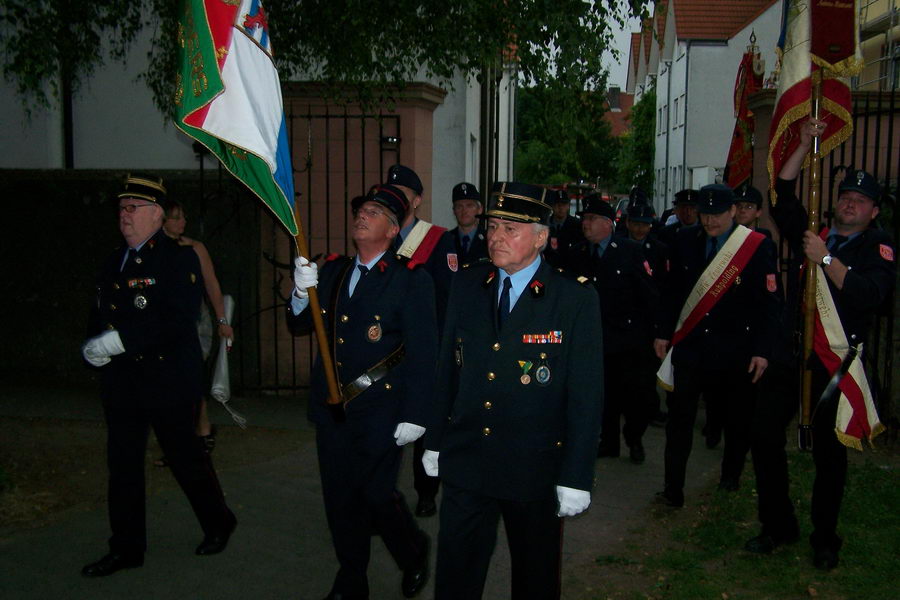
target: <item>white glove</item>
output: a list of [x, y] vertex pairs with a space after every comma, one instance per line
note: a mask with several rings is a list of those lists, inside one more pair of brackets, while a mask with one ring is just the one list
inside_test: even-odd
[[402, 446], [415, 441], [423, 435], [425, 431], [425, 427], [406, 422], [398, 424], [393, 435], [398, 446]]
[[305, 257], [299, 256], [295, 260], [295, 267], [293, 277], [295, 285], [294, 294], [299, 298], [308, 298], [307, 288], [316, 287], [318, 279], [317, 272], [317, 263], [311, 262]]
[[574, 516], [586, 510], [590, 503], [590, 492], [571, 488], [563, 486], [556, 486], [556, 490], [559, 504], [558, 517], [565, 517]]
[[423, 454], [422, 461], [425, 473], [429, 476], [434, 477], [439, 477], [439, 466], [438, 462], [440, 453], [438, 452], [426, 449]]
[[85, 342], [82, 348], [83, 357], [92, 365], [96, 367], [100, 367], [110, 362], [110, 357], [116, 355], [124, 353], [125, 349], [122, 343], [120, 336], [116, 330], [108, 330], [101, 334], [90, 339]]

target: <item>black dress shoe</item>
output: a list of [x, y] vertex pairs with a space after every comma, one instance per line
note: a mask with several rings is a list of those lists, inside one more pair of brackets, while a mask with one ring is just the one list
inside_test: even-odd
[[203, 540], [196, 549], [195, 553], [201, 556], [212, 555], [220, 553], [225, 549], [237, 523], [233, 516], [230, 526], [225, 532], [205, 536]]
[[412, 598], [418, 595], [425, 586], [428, 580], [429, 572], [429, 559], [430, 539], [423, 532], [424, 550], [417, 567], [404, 570], [401, 585], [401, 589], [402, 593], [405, 598]]
[[110, 575], [122, 569], [141, 567], [144, 561], [143, 554], [123, 554], [115, 552], [111, 552], [98, 561], [85, 566], [81, 572], [83, 576], [90, 577], [102, 577]]
[[645, 451], [641, 443], [637, 443], [630, 446], [630, 459], [632, 463], [637, 464], [644, 464], [646, 456]]
[[739, 480], [735, 478], [724, 478], [719, 482], [718, 487], [719, 490], [728, 492], [737, 491], [739, 488]]
[[415, 513], [415, 517], [429, 517], [435, 515], [437, 510], [435, 500], [432, 498], [419, 498], [416, 506]]
[[799, 538], [799, 527], [795, 520], [786, 525], [775, 527], [764, 527], [759, 535], [748, 540], [744, 546], [744, 550], [750, 552], [760, 554], [769, 554], [774, 551], [777, 547], [796, 542]]
[[816, 568], [822, 570], [829, 571], [835, 568], [838, 564], [838, 551], [832, 547], [826, 546], [813, 547], [814, 554], [813, 559], [813, 563]]
[[673, 508], [681, 508], [684, 504], [684, 499], [683, 494], [676, 494], [663, 491], [655, 494], [654, 503]]

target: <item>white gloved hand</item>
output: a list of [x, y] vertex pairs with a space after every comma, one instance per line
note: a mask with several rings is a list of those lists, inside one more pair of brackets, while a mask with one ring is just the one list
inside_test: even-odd
[[108, 330], [101, 334], [90, 339], [85, 342], [82, 348], [82, 353], [85, 360], [95, 367], [100, 367], [110, 362], [110, 357], [116, 355], [124, 353], [125, 349], [122, 343], [120, 336], [116, 330]]
[[556, 486], [556, 490], [559, 504], [558, 517], [565, 517], [574, 516], [586, 510], [590, 503], [590, 492], [571, 488], [563, 486]]
[[305, 257], [299, 256], [295, 260], [293, 277], [295, 285], [294, 294], [299, 298], [308, 298], [307, 288], [316, 287], [318, 279], [317, 270], [317, 263], [311, 262]]
[[423, 435], [425, 431], [425, 427], [406, 422], [398, 424], [394, 433], [394, 437], [398, 446], [402, 446], [415, 441]]
[[428, 476], [435, 477], [439, 477], [439, 452], [425, 449], [422, 458], [422, 463], [425, 472]]

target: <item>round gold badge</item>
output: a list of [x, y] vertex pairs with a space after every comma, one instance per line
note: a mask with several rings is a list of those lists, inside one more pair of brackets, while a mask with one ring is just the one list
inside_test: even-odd
[[524, 385], [528, 385], [531, 381], [531, 377], [527, 374], [523, 374], [520, 378], [520, 382]]
[[382, 329], [380, 323], [373, 323], [367, 330], [367, 338], [369, 342], [375, 343], [380, 341], [382, 337]]

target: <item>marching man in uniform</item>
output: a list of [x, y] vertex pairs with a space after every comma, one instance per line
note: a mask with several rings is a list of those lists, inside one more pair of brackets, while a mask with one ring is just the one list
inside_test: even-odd
[[237, 523], [226, 503], [210, 459], [195, 431], [202, 392], [202, 355], [196, 328], [204, 286], [197, 254], [189, 247], [180, 246], [163, 231], [165, 188], [161, 178], [147, 175], [129, 175], [119, 196], [119, 228], [126, 243], [110, 255], [99, 276], [97, 302], [91, 314], [89, 329], [92, 336], [81, 349], [85, 360], [99, 369], [102, 382], [102, 398], [107, 428], [107, 458], [109, 473], [108, 506], [112, 535], [109, 541], [109, 553], [98, 561], [83, 567], [82, 575], [101, 578], [122, 569], [143, 566], [146, 547], [145, 482], [144, 467], [148, 434], [151, 426], [176, 479], [189, 500], [205, 535], [195, 553], [210, 556], [224, 550]]
[[443, 479], [436, 581], [437, 600], [480, 599], [497, 534], [498, 520], [502, 515], [509, 543], [512, 567], [511, 599], [560, 598], [561, 518], [583, 512], [589, 506], [602, 406], [602, 336], [597, 296], [592, 288], [563, 277], [540, 257], [547, 240], [550, 213], [546, 189], [522, 183], [494, 183], [486, 213], [488, 246], [492, 262], [473, 266], [455, 275], [440, 352], [435, 403], [428, 424], [423, 462], [428, 472]]
[[295, 287], [288, 313], [288, 324], [295, 335], [310, 332], [308, 288], [318, 287], [342, 397], [343, 419], [336, 419], [326, 402], [328, 394], [322, 360], [317, 358], [313, 375], [309, 414], [316, 427], [318, 456], [327, 520], [340, 567], [326, 600], [359, 600], [368, 598], [367, 570], [372, 532], [377, 532], [403, 572], [401, 591], [407, 599], [416, 596], [427, 582], [428, 537], [419, 529], [396, 485], [404, 445], [416, 441], [424, 432], [426, 403], [432, 398], [437, 341], [433, 285], [425, 271], [407, 269], [389, 250], [408, 205], [402, 190], [385, 184], [352, 201], [353, 217], [352, 235], [358, 254], [354, 257], [333, 258], [325, 263], [319, 281], [317, 265], [300, 256], [295, 260]]
[[[862, 449], [861, 438], [872, 438], [882, 430], [861, 361], [863, 343], [867, 338], [875, 312], [890, 295], [896, 280], [895, 248], [889, 235], [874, 224], [880, 211], [881, 187], [867, 171], [851, 169], [839, 185], [833, 228], [817, 234], [807, 230], [807, 215], [795, 192], [796, 179], [814, 138], [824, 133], [827, 123], [812, 118], [801, 127], [799, 148], [785, 161], [776, 183], [777, 203], [771, 211], [782, 235], [789, 241], [797, 256], [804, 256], [817, 267], [817, 324], [808, 365], [812, 375], [811, 387], [813, 454], [816, 470], [811, 507], [813, 531], [810, 537], [814, 566], [827, 571], [837, 566], [843, 541], [837, 534], [837, 523], [847, 475], [847, 446]], [[789, 494], [784, 429], [793, 411], [768, 406], [767, 418], [758, 418], [753, 447], [762, 531], [744, 546], [750, 552], [768, 553], [780, 545], [795, 541], [800, 533]]]
[[671, 250], [671, 269], [662, 293], [663, 316], [658, 339], [654, 342], [657, 355], [664, 362], [657, 375], [662, 386], [670, 389], [665, 452], [665, 488], [656, 498], [670, 507], [683, 507], [686, 467], [692, 444], [694, 423], [700, 394], [709, 403], [719, 403], [723, 407], [725, 446], [719, 488], [726, 490], [737, 489], [750, 441], [750, 424], [754, 409], [755, 385], [767, 368], [775, 334], [780, 303], [776, 282], [775, 249], [772, 240], [735, 223], [734, 193], [727, 185], [713, 184], [700, 189], [698, 209], [701, 214], [701, 227], [682, 227]]

